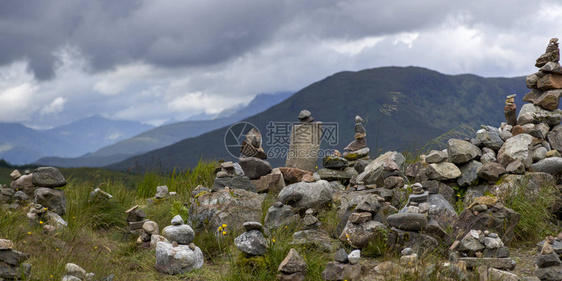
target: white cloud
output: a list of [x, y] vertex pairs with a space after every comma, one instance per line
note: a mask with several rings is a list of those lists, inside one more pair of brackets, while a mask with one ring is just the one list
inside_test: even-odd
[[50, 104], [45, 107], [41, 109], [41, 114], [47, 115], [48, 114], [54, 114], [62, 112], [64, 108], [64, 105], [67, 101], [67, 99], [63, 97], [57, 97], [57, 98], [53, 100]]

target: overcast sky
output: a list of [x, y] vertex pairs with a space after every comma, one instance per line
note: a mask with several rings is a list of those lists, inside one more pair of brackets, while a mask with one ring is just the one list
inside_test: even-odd
[[236, 104], [249, 102], [256, 94], [297, 90], [337, 72], [387, 66], [421, 66], [447, 74], [471, 73], [487, 77], [512, 77], [535, 73], [534, 60], [543, 53], [550, 38], [562, 36], [562, 4], [555, 0], [549, 1], [449, 1], [389, 1], [272, 0], [238, 1], [188, 0], [166, 1], [109, 0], [87, 1], [65, 0], [39, 1], [1, 0], [0, 5], [0, 122], [19, 122], [33, 127], [44, 128], [63, 124], [96, 114], [112, 119], [135, 120], [156, 125], [170, 119], [181, 120], [202, 112], [214, 113]]

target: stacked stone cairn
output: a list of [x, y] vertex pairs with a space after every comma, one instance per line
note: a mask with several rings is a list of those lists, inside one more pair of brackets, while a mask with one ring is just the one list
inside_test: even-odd
[[237, 262], [242, 265], [251, 265], [257, 262], [256, 264], [259, 264], [258, 260], [263, 260], [268, 248], [268, 243], [264, 235], [268, 233], [261, 223], [253, 221], [251, 222], [245, 222], [243, 225], [245, 232], [244, 232], [234, 239], [234, 243], [238, 250], [242, 252], [242, 253], [239, 257]]
[[[160, 239], [160, 241], [156, 242], [156, 263], [155, 267], [158, 271], [170, 274], [181, 274], [203, 267], [204, 259], [201, 249], [192, 243], [195, 236], [195, 234], [192, 228], [184, 223], [184, 221], [180, 215], [176, 215], [171, 221], [172, 225], [165, 227], [162, 231], [162, 236], [166, 239]], [[153, 237], [157, 235], [152, 235]]]
[[68, 263], [65, 265], [65, 269], [66, 275], [62, 277], [61, 281], [93, 281], [94, 279], [94, 273], [89, 273], [81, 267], [73, 263]]
[[539, 255], [536, 260], [536, 267], [535, 273], [536, 277], [543, 281], [558, 281], [562, 280], [562, 265], [561, 261], [560, 256], [562, 256], [562, 233], [557, 236], [559, 237], [548, 236], [542, 241], [538, 244], [538, 249]]
[[139, 205], [136, 205], [125, 211], [127, 215], [127, 222], [129, 229], [130, 233], [136, 233], [137, 230], [141, 229], [143, 225], [149, 219], [146, 219], [147, 215], [146, 214], [143, 210], [139, 208]]
[[510, 254], [509, 248], [505, 246], [498, 234], [487, 231], [477, 230], [472, 229], [467, 233], [463, 239], [452, 244], [450, 248], [450, 257], [451, 261], [459, 262], [463, 262], [467, 268], [476, 268], [480, 266], [485, 266], [488, 268], [493, 268], [503, 270], [513, 270], [517, 264], [513, 259], [509, 258]]
[[359, 263], [360, 259], [360, 250], [354, 250], [348, 255], [344, 248], [341, 248], [335, 253], [333, 262], [329, 262], [322, 273], [322, 278], [325, 280], [359, 280], [361, 276], [362, 267]]
[[262, 147], [262, 135], [254, 128], [248, 132], [246, 136], [246, 141], [243, 142], [241, 149], [241, 156], [239, 159], [239, 164], [244, 172], [244, 174], [260, 186], [260, 189], [253, 191], [266, 192], [269, 190], [270, 185], [274, 185], [279, 182], [283, 182], [280, 172], [275, 173], [275, 176], [267, 176], [272, 173], [272, 168], [269, 162], [265, 160], [267, 157]]
[[306, 277], [307, 273], [307, 265], [305, 261], [295, 249], [291, 248], [288, 254], [285, 258], [280, 264], [278, 268], [279, 273], [277, 276], [277, 281], [304, 281]]
[[41, 167], [36, 169], [33, 173], [29, 172], [22, 176], [18, 170], [14, 170], [11, 174], [12, 182], [10, 188], [4, 187], [0, 189], [0, 202], [6, 203], [3, 207], [9, 209], [20, 209], [24, 205], [27, 212], [27, 216], [31, 223], [37, 224], [42, 223], [43, 230], [46, 232], [51, 232], [59, 228], [67, 226], [67, 222], [61, 217], [66, 213], [66, 198], [63, 191], [55, 188], [63, 187], [66, 185], [66, 181], [58, 169], [51, 167]]
[[163, 186], [157, 186], [155, 196], [152, 198], [147, 199], [147, 202], [150, 204], [158, 203], [159, 202], [169, 199], [169, 198], [177, 196], [177, 192], [169, 192], [169, 188], [165, 185]]
[[26, 260], [31, 256], [29, 254], [23, 253], [13, 249], [13, 241], [6, 239], [0, 239], [0, 280], [5, 280], [3, 279], [12, 280], [26, 279], [30, 276], [31, 270], [31, 264], [27, 263], [22, 263]]
[[[349, 145], [344, 148], [344, 152], [342, 156], [349, 161], [356, 161], [360, 159], [365, 160], [369, 160], [369, 149], [366, 142], [366, 130], [363, 124], [363, 119], [359, 116], [355, 116], [355, 123], [354, 130], [355, 134], [354, 136], [355, 140], [350, 143]], [[351, 163], [354, 164], [354, 162]]]

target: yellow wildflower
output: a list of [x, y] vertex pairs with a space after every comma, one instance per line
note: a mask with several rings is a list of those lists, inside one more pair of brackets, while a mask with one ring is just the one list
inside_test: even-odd
[[227, 235], [225, 234], [228, 232], [224, 231], [222, 233], [223, 235]]
[[29, 232], [28, 231], [28, 235], [31, 235], [33, 233]]
[[43, 221], [39, 221], [40, 224], [43, 224]]
[[99, 248], [96, 246], [95, 245], [94, 250], [97, 250]]
[[219, 226], [218, 230], [220, 233], [223, 229], [221, 226]]
[[227, 224], [222, 224], [222, 228], [226, 228], [227, 226]]
[[272, 243], [275, 243], [275, 238], [272, 238]]

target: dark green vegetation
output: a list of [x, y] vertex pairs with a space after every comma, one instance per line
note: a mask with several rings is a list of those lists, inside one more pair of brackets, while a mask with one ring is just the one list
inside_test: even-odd
[[[518, 94], [517, 104], [523, 104], [520, 100], [528, 91], [523, 78], [484, 78], [473, 75], [446, 75], [423, 68], [413, 67], [385, 67], [354, 72], [340, 72], [308, 86], [283, 102], [263, 112], [244, 120], [257, 126], [261, 132], [264, 140], [264, 150], [268, 151], [267, 123], [272, 122], [296, 122], [298, 113], [303, 109], [309, 109], [317, 121], [339, 123], [338, 144], [332, 147], [324, 142], [323, 148], [342, 150], [353, 138], [354, 117], [359, 114], [366, 122], [368, 145], [374, 154], [380, 151], [395, 150], [401, 151], [411, 147], [419, 146], [453, 129], [463, 125], [476, 129], [483, 124], [499, 125], [505, 119], [503, 111], [505, 96], [509, 94]], [[195, 165], [200, 158], [233, 160], [224, 147], [224, 138], [227, 126], [184, 141], [108, 166], [112, 169], [125, 170], [130, 168], [143, 169], [147, 167], [171, 170], [175, 167], [187, 167]], [[285, 157], [268, 159], [273, 166], [284, 166]]]
[[104, 147], [92, 153], [76, 158], [47, 157], [37, 160], [42, 165], [47, 165], [61, 167], [99, 167], [104, 166], [124, 160], [134, 155], [140, 154], [172, 144], [184, 139], [198, 136], [204, 133], [226, 126], [244, 118], [254, 115], [288, 98], [293, 93], [287, 92], [270, 95], [262, 94], [256, 96], [247, 106], [240, 108], [236, 111], [224, 110], [227, 112], [221, 112], [215, 119], [209, 120], [184, 121], [160, 126], [143, 132], [135, 136]]

